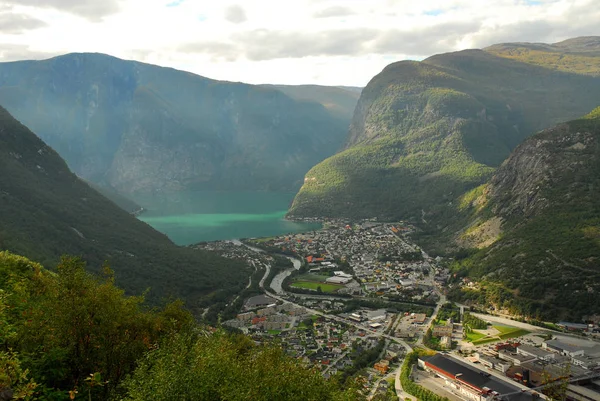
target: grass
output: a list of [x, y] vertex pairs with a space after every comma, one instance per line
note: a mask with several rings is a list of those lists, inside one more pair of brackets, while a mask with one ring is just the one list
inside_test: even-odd
[[319, 282], [305, 281], [297, 281], [291, 284], [292, 287], [315, 290], [315, 291], [320, 287], [323, 293], [332, 293], [345, 286], [339, 285]]
[[275, 237], [263, 237], [259, 238], [253, 239], [253, 242], [258, 243], [263, 243], [268, 242], [275, 239]]
[[501, 334], [499, 337], [502, 339], [514, 338], [523, 336], [529, 334], [530, 332], [526, 330], [522, 329], [516, 329], [511, 332]]
[[485, 337], [478, 340], [472, 342], [473, 345], [481, 345], [489, 343], [496, 341], [500, 341], [498, 337]]
[[493, 329], [494, 328], [500, 332], [502, 334], [504, 334], [512, 332], [516, 330], [516, 328], [515, 327], [500, 325], [493, 325]]
[[281, 333], [281, 331], [279, 330], [268, 330], [268, 333], [272, 335], [277, 335]]
[[486, 335], [476, 331], [472, 331], [472, 332], [467, 334], [466, 337], [468, 341], [474, 343], [474, 342], [483, 338], [487, 336]]
[[522, 336], [529, 334], [529, 331], [509, 326], [499, 325], [495, 325], [492, 327], [499, 331], [500, 335], [486, 335], [477, 331], [467, 334], [467, 341], [471, 342], [474, 345], [481, 345], [492, 342], [506, 339], [510, 338], [514, 338]]

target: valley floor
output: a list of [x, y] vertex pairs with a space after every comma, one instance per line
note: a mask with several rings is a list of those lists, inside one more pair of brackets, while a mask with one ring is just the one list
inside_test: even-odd
[[[339, 221], [325, 222], [324, 229], [307, 233], [243, 241], [222, 241], [198, 245], [201, 249], [215, 250], [229, 257], [238, 257], [266, 270], [259, 286], [265, 295], [248, 298], [239, 314], [223, 324], [242, 330], [258, 342], [265, 342], [277, 337], [287, 353], [319, 368], [325, 377], [338, 374], [344, 377], [359, 374], [365, 378], [365, 394], [371, 396], [395, 393], [401, 400], [410, 396], [403, 390], [400, 377], [403, 358], [415, 349], [432, 348], [442, 351], [454, 349], [457, 358], [473, 362], [485, 372], [488, 360], [502, 360], [503, 355], [497, 351], [509, 343], [515, 354], [519, 352], [516, 343], [539, 348], [545, 339], [558, 334], [539, 327], [502, 318], [478, 314], [474, 316], [491, 322], [489, 330], [466, 335], [461, 320], [466, 309], [462, 305], [452, 306], [446, 302], [444, 283], [450, 274], [440, 263], [423, 252], [407, 237], [412, 229], [407, 225], [365, 222], [351, 226]], [[445, 397], [467, 399], [457, 388], [451, 389], [442, 377], [424, 374], [414, 376], [419, 385]], [[285, 256], [294, 263], [275, 271], [271, 255]], [[516, 370], [509, 379], [503, 372], [497, 372], [498, 378], [519, 391], [528, 387], [514, 387]], [[572, 374], [583, 377], [588, 372], [576, 366]], [[587, 350], [595, 359], [595, 348], [591, 347]], [[514, 365], [507, 356], [506, 366]]]

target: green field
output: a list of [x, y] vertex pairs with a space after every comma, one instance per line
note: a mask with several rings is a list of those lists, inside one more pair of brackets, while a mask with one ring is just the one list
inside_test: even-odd
[[485, 337], [475, 341], [472, 341], [472, 344], [478, 346], [476, 345], [481, 345], [489, 343], [500, 340], [499, 337]]
[[492, 327], [500, 332], [501, 335], [515, 331], [516, 329], [515, 327], [500, 325], [493, 325]]
[[476, 341], [481, 339], [485, 337], [485, 334], [475, 331], [472, 332], [467, 334], [466, 337], [467, 341], [474, 343]]
[[502, 339], [506, 339], [520, 337], [529, 334], [530, 332], [526, 330], [522, 329], [514, 329], [513, 331], [506, 333], [501, 334], [499, 337]]
[[332, 284], [322, 282], [306, 281], [296, 281], [291, 284], [292, 287], [315, 290], [315, 291], [320, 287], [323, 293], [332, 293], [345, 286], [342, 285]]
[[468, 341], [475, 345], [480, 345], [492, 342], [497, 341], [523, 336], [530, 333], [526, 330], [525, 330], [509, 326], [499, 325], [495, 325], [492, 327], [499, 331], [500, 334], [495, 336], [487, 336], [479, 332], [475, 331], [468, 333], [466, 337]]

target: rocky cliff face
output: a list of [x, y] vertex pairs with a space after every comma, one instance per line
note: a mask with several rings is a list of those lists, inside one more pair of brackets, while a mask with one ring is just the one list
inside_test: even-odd
[[[333, 112], [318, 102], [293, 98], [274, 88], [210, 80], [190, 73], [140, 63], [121, 60], [101, 54], [72, 54], [44, 61], [6, 63], [0, 64], [0, 101], [8, 110], [33, 129], [62, 155], [74, 171], [87, 180], [113, 187], [123, 192], [193, 189], [260, 189], [289, 190], [298, 188], [304, 175], [312, 166], [338, 150], [343, 143], [350, 119], [339, 111]], [[335, 95], [350, 102], [356, 93], [343, 90]]]
[[483, 282], [478, 291], [466, 291], [458, 297], [465, 300], [476, 298], [479, 302], [488, 302], [512, 312], [552, 319], [567, 317], [579, 319], [600, 312], [600, 272], [598, 268], [600, 260], [600, 149], [600, 108], [595, 113], [583, 119], [561, 124], [535, 135], [516, 148], [490, 180], [478, 201], [471, 203], [472, 223], [463, 235], [474, 237], [483, 232], [480, 228], [500, 220], [502, 234], [485, 243], [478, 252], [457, 264], [457, 272], [471, 275]]
[[[494, 202], [494, 213], [506, 219], [511, 219], [523, 217], [529, 218], [541, 213], [555, 202], [579, 201], [581, 196], [589, 192], [589, 177], [582, 176], [583, 171], [593, 175], [592, 165], [597, 162], [598, 136], [590, 131], [579, 132], [571, 129], [569, 125], [564, 124], [545, 131], [545, 132], [530, 139], [516, 149], [496, 173], [490, 182], [487, 196]], [[550, 197], [555, 193], [560, 193], [560, 198]]]
[[[531, 134], [547, 127], [582, 115], [596, 106], [600, 93], [600, 78], [592, 74], [569, 73], [507, 57], [501, 57], [482, 50], [469, 50], [434, 56], [421, 62], [403, 61], [389, 65], [364, 88], [355, 111], [345, 149], [311, 169], [305, 177], [305, 182], [290, 211], [290, 216], [377, 217], [388, 219], [410, 219], [418, 223], [431, 222], [431, 229], [443, 228], [454, 213], [453, 208], [462, 194], [486, 182], [495, 170], [518, 144]], [[585, 57], [599, 58], [594, 52]], [[567, 52], [564, 46], [557, 51]]]

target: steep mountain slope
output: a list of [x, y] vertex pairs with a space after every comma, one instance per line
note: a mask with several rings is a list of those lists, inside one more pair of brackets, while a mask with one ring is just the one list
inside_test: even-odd
[[64, 158], [75, 173], [86, 180], [106, 185], [124, 193], [188, 189], [262, 189], [287, 190], [299, 188], [305, 173], [315, 164], [339, 150], [346, 135], [349, 119], [332, 112], [317, 102], [296, 100], [273, 88], [210, 80], [190, 73], [115, 58], [100, 54], [70, 54], [43, 61], [26, 61], [0, 64], [0, 103], [38, 134]]
[[89, 264], [89, 269], [98, 272], [106, 259], [115, 271], [117, 282], [130, 292], [138, 294], [151, 287], [150, 297], [155, 300], [172, 295], [185, 298], [194, 309], [202, 297], [218, 289], [232, 293], [245, 286], [249, 272], [247, 266], [221, 258], [214, 254], [176, 247], [164, 236], [110, 202], [73, 174], [57, 153], [16, 120], [4, 109], [0, 107], [0, 249], [18, 253], [53, 267], [63, 254], [82, 256]]
[[124, 210], [130, 213], [137, 213], [143, 210], [142, 206], [141, 206], [134, 201], [126, 197], [114, 190], [108, 187], [101, 185], [96, 184], [92, 182], [87, 182], [88, 186], [89, 185], [100, 194], [120, 207]]
[[[517, 148], [495, 174], [488, 184], [468, 202], [467, 209], [473, 214], [472, 225], [462, 233], [461, 241], [481, 246], [480, 251], [456, 264], [455, 268], [459, 278], [467, 275], [483, 281], [477, 289], [455, 290], [454, 296], [459, 299], [494, 305], [517, 313], [544, 318], [570, 317], [576, 319], [600, 313], [600, 155], [600, 107], [586, 118], [559, 125], [544, 131], [530, 138]], [[484, 228], [495, 224], [500, 228], [492, 235]]]
[[352, 87], [333, 87], [314, 85], [263, 85], [263, 86], [277, 89], [294, 99], [300, 101], [316, 102], [322, 105], [331, 113], [346, 121], [350, 124], [355, 108], [360, 96], [361, 89]]
[[461, 194], [485, 182], [516, 146], [531, 133], [560, 122], [582, 115], [596, 106], [600, 93], [600, 77], [563, 72], [502, 57], [480, 50], [467, 50], [430, 57], [422, 62], [404, 61], [390, 65], [372, 80], [362, 92], [354, 116], [345, 150], [317, 165], [306, 175], [305, 182], [290, 211], [292, 217], [314, 216], [377, 217], [388, 219], [410, 219], [438, 231], [455, 215], [453, 205]]

